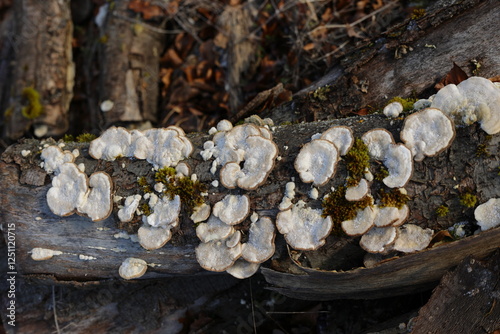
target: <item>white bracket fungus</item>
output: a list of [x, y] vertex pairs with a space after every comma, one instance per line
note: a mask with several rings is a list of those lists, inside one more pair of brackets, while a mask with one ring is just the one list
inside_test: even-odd
[[487, 202], [480, 205], [476, 208], [474, 212], [475, 218], [482, 231], [484, 231], [496, 227], [500, 225], [500, 198], [490, 198]]
[[[223, 166], [220, 175], [220, 181], [225, 187], [230, 189], [238, 187], [247, 190], [252, 190], [263, 184], [274, 166], [274, 161], [278, 154], [278, 149], [276, 145], [272, 140], [272, 136], [268, 129], [250, 124], [245, 124], [234, 127], [229, 131], [222, 131], [215, 134], [213, 138], [214, 146], [207, 142], [204, 145], [205, 150], [200, 153], [203, 158], [207, 160], [212, 156], [216, 157], [212, 170], [214, 174], [216, 170], [217, 165]], [[239, 166], [243, 161], [243, 169]]]
[[42, 248], [36, 247], [37, 248], [33, 248], [30, 252], [31, 254], [31, 258], [36, 261], [39, 261], [51, 259], [54, 255], [55, 256], [63, 254], [63, 252], [55, 250]]
[[385, 157], [388, 149], [390, 145], [395, 143], [394, 139], [392, 135], [389, 131], [385, 129], [377, 128], [366, 132], [361, 138], [367, 147], [370, 157], [376, 160], [382, 161]]
[[87, 192], [85, 200], [79, 205], [77, 207], [78, 212], [85, 214], [94, 221], [99, 221], [107, 218], [111, 214], [113, 206], [112, 203], [112, 179], [106, 172], [96, 172], [91, 175], [89, 179], [90, 190]]
[[275, 250], [274, 240], [275, 236], [275, 229], [272, 220], [268, 217], [262, 217], [255, 222], [251, 224], [249, 232], [249, 238], [247, 243], [243, 244], [242, 254], [242, 258], [249, 262], [256, 263], [261, 263], [266, 261], [274, 254]]
[[209, 242], [215, 240], [221, 240], [227, 238], [235, 232], [235, 228], [221, 221], [217, 216], [211, 215], [207, 222], [199, 224], [196, 228], [196, 233], [198, 238], [204, 243]]
[[148, 223], [149, 225], [154, 227], [167, 226], [176, 226], [178, 222], [178, 218], [181, 206], [180, 197], [176, 194], [172, 200], [170, 200], [167, 195], [156, 201], [154, 196], [150, 197], [149, 205], [153, 212], [148, 216], [144, 217], [144, 221]]
[[377, 214], [374, 220], [374, 226], [377, 227], [398, 226], [402, 225], [407, 218], [409, 214], [409, 209], [407, 205], [404, 205], [400, 210], [396, 207], [379, 207]]
[[358, 185], [352, 187], [348, 187], [346, 190], [345, 198], [349, 201], [358, 201], [365, 197], [368, 193], [369, 190], [368, 183], [363, 177], [359, 182]]
[[403, 105], [399, 102], [394, 102], [390, 103], [384, 107], [383, 112], [384, 115], [390, 118], [394, 118], [399, 116], [399, 115], [403, 110]]
[[321, 134], [320, 139], [328, 140], [334, 144], [338, 151], [341, 156], [345, 155], [354, 144], [354, 136], [352, 131], [349, 127], [343, 126], [333, 126], [328, 129]]
[[419, 251], [425, 249], [429, 245], [433, 235], [433, 231], [430, 229], [424, 229], [416, 225], [412, 224], [406, 224], [398, 228], [398, 234], [395, 242], [392, 248], [397, 251], [408, 253]]
[[124, 260], [119, 268], [119, 275], [123, 278], [127, 280], [131, 279], [138, 278], [144, 275], [147, 270], [147, 264], [144, 260], [136, 258], [128, 258]]
[[73, 163], [64, 163], [59, 168], [59, 174], [54, 177], [52, 181], [52, 186], [47, 193], [47, 202], [50, 209], [54, 214], [61, 216], [68, 216], [76, 212], [76, 209], [84, 202], [88, 187], [87, 181], [87, 176], [79, 170], [77, 166]]
[[44, 162], [43, 167], [48, 174], [53, 173], [58, 174], [60, 166], [68, 162], [74, 162], [75, 156], [69, 151], [64, 151], [58, 146], [53, 145], [47, 147], [43, 149], [41, 154], [41, 158]]
[[392, 144], [388, 146], [383, 162], [390, 174], [382, 180], [384, 184], [391, 188], [400, 188], [405, 186], [412, 176], [413, 166], [412, 154], [410, 150], [402, 144]]
[[[242, 250], [242, 246], [238, 239], [241, 235], [237, 230], [234, 234], [225, 239], [217, 240], [213, 240], [205, 243], [203, 242], [195, 248], [197, 260], [201, 267], [210, 271], [221, 272], [226, 270], [233, 265], [238, 258], [240, 258]], [[238, 242], [235, 242], [235, 237]]]
[[388, 246], [392, 245], [395, 240], [397, 235], [395, 227], [374, 227], [361, 237], [360, 242], [360, 246], [365, 250], [370, 253], [381, 253], [386, 251]]
[[301, 149], [295, 160], [294, 166], [303, 183], [312, 183], [316, 186], [321, 186], [325, 184], [334, 176], [337, 162], [338, 162], [338, 150], [332, 142], [322, 139], [316, 139], [304, 145]]
[[202, 205], [195, 207], [193, 212], [190, 218], [194, 223], [199, 223], [208, 219], [210, 215], [211, 211], [211, 208], [209, 204], [203, 203]]
[[244, 220], [248, 215], [250, 211], [250, 204], [249, 199], [247, 195], [226, 195], [222, 200], [214, 204], [212, 214], [217, 217], [223, 222], [229, 225], [234, 225], [238, 224]]
[[318, 209], [313, 209], [305, 206], [304, 201], [299, 201], [289, 209], [278, 213], [276, 221], [276, 226], [279, 232], [283, 234], [287, 242], [292, 248], [302, 250], [314, 250], [324, 245], [325, 239], [330, 233], [333, 226], [333, 223], [330, 217], [323, 218], [321, 215], [322, 211]]
[[234, 277], [240, 279], [244, 279], [250, 277], [255, 274], [258, 270], [260, 266], [260, 264], [259, 263], [255, 263], [249, 262], [241, 258], [240, 258], [230, 267], [225, 271], [230, 274]]
[[341, 226], [344, 231], [347, 235], [353, 236], [357, 236], [361, 235], [365, 233], [372, 228], [374, 224], [374, 220], [377, 214], [378, 208], [368, 206], [362, 210], [358, 210], [355, 218], [354, 219], [341, 222]]
[[414, 157], [415, 161], [419, 161], [423, 160], [425, 156], [435, 156], [450, 146], [455, 136], [455, 130], [453, 121], [440, 110], [433, 108], [428, 108], [407, 116], [404, 122], [403, 128], [400, 134], [402, 140], [411, 151]]
[[457, 85], [450, 84], [442, 88], [434, 97], [432, 101], [431, 107], [439, 109], [449, 116], [452, 117], [457, 124], [471, 124], [477, 121], [481, 122], [481, 128], [489, 134], [495, 134], [500, 132], [500, 89], [493, 83], [487, 79], [479, 77], [471, 77]]
[[140, 245], [145, 249], [149, 250], [153, 250], [158, 249], [164, 246], [172, 237], [172, 233], [169, 226], [154, 227], [146, 225], [142, 225], [138, 230], [137, 234]]
[[95, 139], [90, 143], [89, 150], [89, 154], [95, 159], [102, 159], [112, 161], [119, 157], [126, 156], [128, 152], [131, 142], [131, 136], [129, 132], [124, 128], [120, 127], [110, 127], [99, 137]]

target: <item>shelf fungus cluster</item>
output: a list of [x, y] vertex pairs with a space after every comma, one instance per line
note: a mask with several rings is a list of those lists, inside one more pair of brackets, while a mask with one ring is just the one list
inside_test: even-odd
[[[274, 241], [277, 229], [292, 248], [299, 250], [316, 250], [325, 244], [328, 236], [343, 234], [360, 238], [360, 246], [369, 253], [412, 252], [426, 249], [434, 232], [406, 222], [410, 213], [405, 187], [412, 177], [414, 163], [441, 153], [450, 146], [455, 136], [455, 127], [479, 121], [484, 132], [492, 134], [500, 133], [500, 88], [486, 79], [473, 77], [457, 85], [448, 85], [428, 99], [415, 102], [414, 112], [406, 116], [399, 136], [401, 143], [396, 142], [391, 132], [380, 128], [369, 130], [356, 139], [350, 127], [336, 125], [314, 136], [300, 148], [293, 166], [301, 182], [296, 184], [294, 175], [284, 187], [282, 200], [277, 209], [276, 221], [259, 211], [250, 214], [253, 207], [251, 192], [265, 184], [276, 162], [280, 159], [277, 144], [273, 141], [272, 124], [259, 123], [256, 116], [251, 122], [236, 126], [225, 120], [209, 131], [210, 137], [199, 150], [202, 160], [211, 162], [211, 185], [217, 187], [222, 186], [230, 190], [225, 197], [215, 203], [209, 203], [202, 186], [197, 188], [197, 177], [184, 160], [190, 157], [195, 148], [183, 131], [177, 127], [141, 131], [112, 127], [90, 143], [89, 154], [92, 158], [111, 161], [121, 158], [142, 159], [150, 163], [155, 171], [154, 182], [144, 177], [137, 181], [143, 192], [112, 200], [113, 182], [106, 172], [96, 172], [87, 177], [84, 166], [75, 164], [77, 152], [64, 151], [58, 146], [45, 147], [41, 155], [45, 172], [53, 174], [52, 185], [47, 194], [47, 203], [53, 213], [62, 217], [77, 213], [96, 221], [107, 219], [115, 201], [118, 207], [117, 216], [121, 222], [142, 221], [137, 237], [141, 246], [150, 252], [163, 247], [178, 229], [181, 214], [188, 214], [196, 229], [200, 243], [195, 249], [197, 261], [203, 269], [219, 272], [225, 271], [238, 278], [245, 278], [254, 274], [262, 263], [271, 258], [275, 251]], [[475, 218], [483, 231], [497, 226], [500, 219], [500, 199], [491, 199], [475, 208]], [[147, 263], [142, 259], [127, 258], [121, 266], [118, 273], [125, 279], [138, 278], [146, 272]], [[384, 108], [384, 114], [391, 118], [399, 117], [404, 110], [398, 101]], [[337, 170], [348, 170], [343, 186], [330, 188]], [[50, 258], [51, 254], [37, 252], [34, 259]]]

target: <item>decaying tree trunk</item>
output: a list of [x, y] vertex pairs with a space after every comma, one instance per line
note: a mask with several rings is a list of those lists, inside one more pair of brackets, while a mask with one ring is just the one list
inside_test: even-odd
[[136, 20], [128, 9], [129, 1], [118, 1], [113, 8], [109, 7], [109, 12], [102, 28], [101, 69], [100, 73], [99, 102], [109, 101], [113, 102], [113, 107], [109, 110], [105, 110], [99, 119], [104, 117], [103, 128], [121, 122], [131, 122], [156, 121], [157, 117], [159, 65], [159, 60], [164, 48], [165, 38], [165, 32], [161, 29], [164, 25], [155, 26]]
[[[4, 41], [4, 57], [12, 60], [8, 65], [4, 64], [2, 76], [1, 107], [4, 116], [6, 136], [11, 139], [17, 139], [23, 136], [32, 126], [35, 133], [38, 137], [49, 136], [58, 136], [64, 133], [68, 128], [68, 111], [73, 92], [74, 76], [74, 65], [72, 61], [72, 41], [73, 27], [69, 7], [69, 0], [60, 1], [56, 0], [42, 1], [30, 0], [14, 1], [14, 14], [12, 18], [11, 26]], [[7, 51], [12, 53], [10, 57], [6, 55]]]
[[[499, 76], [500, 60], [497, 25], [500, 8], [496, 0], [464, 0], [466, 1], [438, 2], [427, 11], [428, 15], [416, 20], [409, 20], [392, 28], [377, 40], [369, 42], [341, 58], [339, 63], [335, 66], [320, 80], [295, 95], [294, 100], [287, 107], [272, 109], [265, 117], [270, 117], [277, 123], [296, 120], [321, 120], [357, 112], [364, 108], [368, 110], [383, 107], [387, 100], [396, 96], [405, 97], [426, 97], [435, 92], [432, 87], [442, 79], [452, 67], [454, 62], [471, 75], [475, 74], [486, 77]], [[320, 93], [320, 98], [312, 98], [315, 90], [325, 86], [329, 86], [325, 93]], [[293, 112], [286, 112], [291, 105]]]
[[[207, 274], [197, 263], [193, 250], [199, 242], [195, 235], [193, 224], [184, 212], [181, 218], [181, 228], [166, 246], [155, 251], [146, 252], [136, 243], [115, 236], [119, 231], [115, 207], [113, 216], [101, 222], [93, 223], [88, 219], [78, 216], [60, 217], [51, 213], [46, 203], [46, 195], [50, 185], [50, 177], [39, 167], [42, 144], [37, 141], [27, 140], [11, 147], [4, 153], [0, 167], [2, 192], [0, 213], [5, 232], [11, 223], [15, 227], [18, 270], [25, 275], [49, 275], [60, 281], [83, 280], [98, 280], [117, 277], [117, 269], [126, 257], [141, 257], [153, 266], [143, 278], [149, 278], [181, 274]], [[469, 253], [482, 257], [500, 245], [498, 228], [479, 235], [385, 263], [375, 268], [347, 271], [342, 279], [350, 281], [339, 294], [338, 287], [317, 283], [327, 283], [336, 273], [329, 270], [348, 269], [362, 265], [362, 255], [354, 238], [329, 236], [325, 246], [314, 252], [299, 252], [300, 264], [309, 275], [304, 275], [296, 264], [291, 263], [282, 238], [277, 237], [277, 252], [264, 273], [270, 282], [281, 287], [280, 292], [303, 298], [329, 299], [343, 297], [362, 298], [379, 297], [382, 289], [386, 295], [410, 292], [427, 287]], [[473, 209], [461, 207], [458, 195], [467, 188], [475, 193], [480, 204], [493, 197], [500, 197], [500, 179], [497, 174], [500, 135], [486, 138], [479, 126], [474, 125], [466, 128], [459, 128], [452, 146], [440, 155], [415, 164], [413, 177], [406, 187], [411, 199], [409, 203], [411, 214], [408, 222], [438, 230], [445, 229], [458, 221], [473, 220]], [[200, 134], [190, 136], [195, 149], [188, 163], [201, 181], [209, 187], [207, 201], [213, 204], [229, 193], [247, 193], [251, 199], [251, 209], [262, 215], [275, 216], [287, 182], [299, 178], [292, 165], [300, 148], [314, 134], [325, 130], [332, 125], [345, 125], [351, 127], [358, 138], [369, 129], [382, 127], [388, 129], [398, 142], [402, 119], [392, 120], [381, 114], [322, 122], [308, 123], [276, 127], [273, 140], [278, 144], [281, 157], [264, 185], [254, 191], [229, 190], [211, 185], [214, 177], [210, 172], [211, 162], [202, 160], [199, 154], [208, 136]], [[136, 177], [152, 173], [150, 163], [121, 158], [113, 162], [95, 161], [87, 155], [87, 144], [67, 143], [64, 149], [79, 149], [80, 154], [75, 163], [84, 163], [86, 173], [104, 170], [113, 177], [115, 196], [127, 196], [139, 192]], [[32, 261], [29, 251], [36, 247], [58, 250], [65, 253], [46, 261]], [[341, 162], [334, 180], [319, 188], [319, 199], [328, 193], [331, 186], [337, 187], [345, 182], [346, 174], [345, 165]], [[309, 200], [310, 185], [297, 182], [297, 197], [316, 207], [320, 206], [321, 200]], [[443, 218], [436, 218], [435, 209], [444, 202], [450, 207], [450, 214]], [[485, 144], [491, 155], [476, 157], [477, 146]], [[373, 282], [364, 289], [353, 283], [354, 278]], [[412, 281], [409, 274], [417, 272], [420, 277]], [[90, 264], [79, 255], [94, 257]], [[349, 248], [353, 254], [346, 255]]]

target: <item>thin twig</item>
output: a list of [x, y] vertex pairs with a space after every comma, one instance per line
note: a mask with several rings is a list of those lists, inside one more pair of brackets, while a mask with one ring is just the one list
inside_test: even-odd
[[249, 279], [250, 289], [251, 305], [252, 311], [252, 315], [253, 323], [254, 333], [257, 334], [257, 330], [255, 320], [254, 303], [253, 296], [252, 283], [251, 278]]
[[311, 314], [326, 313], [330, 313], [330, 311], [290, 311], [288, 312], [266, 312], [266, 314]]
[[59, 327], [57, 315], [56, 308], [55, 290], [55, 288], [53, 284], [52, 286], [52, 294], [53, 310], [54, 318], [56, 329], [57, 334], [61, 334], [60, 328]]

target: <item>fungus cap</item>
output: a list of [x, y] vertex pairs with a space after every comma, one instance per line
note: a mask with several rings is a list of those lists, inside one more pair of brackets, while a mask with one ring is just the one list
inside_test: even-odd
[[367, 206], [366, 208], [357, 211], [356, 217], [354, 219], [341, 222], [341, 226], [344, 231], [347, 235], [353, 236], [357, 236], [361, 235], [365, 233], [372, 228], [374, 224], [374, 220], [377, 214], [378, 209], [375, 207]]
[[158, 249], [162, 247], [171, 239], [172, 235], [170, 228], [164, 227], [155, 227], [149, 226], [146, 224], [139, 228], [137, 234], [140, 245], [145, 249], [149, 250], [153, 250]]
[[167, 128], [149, 129], [144, 132], [145, 137], [153, 144], [154, 149], [148, 152], [146, 160], [156, 168], [176, 166], [178, 162], [189, 157], [193, 150], [193, 147], [191, 143], [185, 135], [183, 130], [177, 127], [171, 126]]
[[211, 215], [207, 222], [199, 224], [196, 228], [196, 233], [198, 237], [201, 241], [205, 243], [214, 240], [219, 240], [227, 238], [235, 232], [234, 228], [232, 226], [228, 225], [221, 221], [217, 216]]
[[71, 152], [67, 151], [63, 151], [60, 147], [55, 145], [51, 145], [43, 149], [40, 157], [44, 162], [44, 168], [47, 173], [55, 173], [56, 175], [59, 173], [59, 169], [61, 165], [67, 162], [74, 162], [75, 156]]
[[50, 209], [54, 214], [61, 216], [67, 216], [73, 214], [80, 205], [85, 201], [85, 197], [88, 189], [88, 180], [86, 175], [80, 171], [74, 163], [64, 163], [59, 168], [59, 174], [52, 179], [52, 186], [47, 193], [47, 202]]
[[474, 212], [475, 218], [482, 231], [484, 231], [496, 227], [500, 225], [500, 198], [491, 198], [486, 202], [480, 205], [476, 208]]
[[383, 160], [384, 165], [388, 168], [389, 175], [382, 180], [384, 184], [391, 188], [400, 188], [405, 186], [412, 176], [413, 166], [412, 154], [410, 150], [402, 144], [390, 144], [386, 150], [386, 154]]
[[247, 217], [250, 212], [250, 203], [249, 199], [247, 195], [226, 195], [222, 200], [214, 204], [212, 214], [217, 217], [223, 222], [229, 225], [235, 225], [240, 223]]
[[119, 268], [119, 275], [123, 278], [127, 280], [131, 279], [138, 278], [144, 275], [147, 270], [147, 264], [145, 260], [130, 257], [124, 260]]
[[48, 260], [49, 259], [56, 255], [59, 255], [64, 254], [60, 251], [36, 247], [37, 248], [33, 248], [30, 252], [31, 254], [31, 258], [36, 261]]
[[399, 115], [403, 110], [403, 105], [399, 102], [396, 101], [396, 102], [389, 103], [389, 104], [385, 106], [383, 110], [383, 114], [388, 117], [393, 118], [398, 117]]
[[390, 145], [395, 143], [392, 134], [388, 130], [380, 128], [376, 128], [378, 129], [373, 129], [365, 133], [361, 138], [368, 148], [369, 154], [371, 158], [382, 161], [385, 158], [387, 149]]
[[374, 226], [377, 227], [383, 227], [392, 226], [394, 222], [395, 223], [399, 221], [400, 217], [400, 210], [396, 207], [392, 207], [388, 206], [390, 207], [379, 207], [377, 211], [377, 214], [374, 220]]
[[366, 251], [372, 253], [381, 253], [386, 251], [386, 247], [392, 244], [395, 240], [397, 235], [395, 227], [374, 227], [362, 236], [360, 240], [360, 246]]
[[190, 217], [190, 218], [194, 223], [198, 223], [207, 220], [209, 217], [211, 212], [211, 208], [209, 204], [204, 203], [199, 206], [195, 207], [194, 211]]
[[262, 217], [255, 222], [251, 224], [247, 243], [243, 244], [242, 258], [249, 262], [257, 263], [261, 263], [269, 259], [274, 254], [275, 248], [274, 242], [275, 234], [275, 229], [272, 220], [268, 217]]
[[304, 183], [312, 183], [316, 186], [321, 186], [325, 184], [334, 176], [337, 162], [338, 162], [338, 150], [332, 142], [322, 139], [316, 139], [304, 145], [297, 156], [294, 163], [295, 169]]
[[358, 201], [360, 200], [367, 195], [369, 190], [368, 183], [363, 177], [356, 186], [348, 187], [346, 190], [345, 198], [349, 201]]
[[345, 155], [354, 144], [354, 136], [352, 131], [349, 127], [343, 126], [333, 126], [328, 129], [321, 134], [320, 139], [328, 140], [334, 144], [338, 151], [341, 156]]
[[428, 108], [407, 116], [404, 122], [403, 128], [400, 134], [402, 140], [411, 151], [415, 161], [419, 161], [423, 160], [425, 156], [433, 156], [438, 154], [450, 146], [455, 136], [455, 128], [452, 120], [439, 109], [432, 108]]
[[181, 203], [179, 195], [175, 195], [171, 201], [166, 195], [160, 199], [155, 203], [154, 199], [155, 197], [151, 195], [149, 204], [152, 210], [152, 213], [146, 217], [146, 222], [150, 225], [154, 227], [166, 226], [171, 225], [176, 225], [178, 221], [178, 218], [181, 206]]
[[321, 215], [322, 211], [318, 209], [314, 209], [305, 206], [304, 201], [299, 201], [289, 209], [278, 213], [276, 220], [276, 226], [279, 232], [283, 234], [287, 242], [292, 248], [302, 250], [314, 250], [324, 245], [325, 239], [330, 233], [333, 227], [333, 223], [330, 217], [323, 218]]
[[408, 253], [419, 251], [425, 249], [430, 243], [432, 238], [433, 232], [431, 229], [424, 229], [416, 225], [412, 224], [405, 224], [405, 225], [398, 227], [398, 235], [394, 244], [393, 249], [397, 251]]
[[254, 275], [258, 270], [260, 266], [260, 264], [259, 263], [255, 263], [249, 262], [241, 258], [240, 258], [230, 267], [225, 271], [234, 277], [239, 279], [243, 279], [248, 278]]
[[111, 214], [113, 206], [112, 199], [112, 179], [106, 172], [95, 172], [90, 176], [89, 181], [90, 190], [86, 195], [85, 200], [77, 206], [78, 212], [85, 214], [94, 221], [98, 221], [106, 219]]
[[227, 239], [223, 239], [221, 240], [213, 240], [206, 243], [202, 243], [196, 247], [195, 251], [197, 260], [201, 267], [210, 271], [221, 272], [226, 270], [233, 265], [236, 260], [241, 256], [242, 246], [239, 242], [233, 247], [229, 247], [226, 245]]
[[117, 157], [126, 156], [129, 150], [129, 147], [131, 143], [131, 136], [129, 132], [125, 128], [121, 127], [110, 127], [99, 137], [95, 139], [90, 143], [89, 150], [89, 154], [95, 159], [102, 159], [110, 161], [114, 161]]

